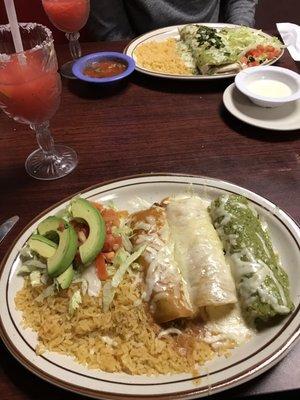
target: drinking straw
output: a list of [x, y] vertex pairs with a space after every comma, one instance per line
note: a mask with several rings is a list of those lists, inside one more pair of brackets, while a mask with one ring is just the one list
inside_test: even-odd
[[13, 0], [4, 0], [5, 4], [6, 11], [8, 18], [11, 30], [13, 41], [15, 48], [16, 53], [24, 52], [18, 23], [17, 18], [14, 2]]

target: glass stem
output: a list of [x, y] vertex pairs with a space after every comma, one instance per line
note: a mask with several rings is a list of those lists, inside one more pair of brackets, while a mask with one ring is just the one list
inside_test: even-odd
[[78, 32], [73, 32], [71, 33], [66, 33], [65, 35], [69, 42], [69, 47], [73, 60], [81, 57], [81, 47], [79, 41], [80, 33]]
[[51, 134], [49, 127], [49, 121], [45, 122], [40, 124], [31, 124], [31, 128], [35, 131], [38, 144], [40, 148], [43, 152], [45, 158], [57, 156], [54, 147], [54, 141]]

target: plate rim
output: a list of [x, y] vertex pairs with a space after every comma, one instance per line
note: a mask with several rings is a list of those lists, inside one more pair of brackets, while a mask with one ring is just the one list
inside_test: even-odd
[[[123, 398], [127, 400], [140, 398], [163, 399], [187, 399], [211, 393], [212, 394], [231, 388], [248, 381], [263, 373], [280, 361], [292, 348], [300, 337], [300, 322], [298, 325], [284, 342], [258, 364], [251, 366], [241, 374], [236, 374], [235, 376], [227, 378], [226, 381], [216, 382], [211, 389], [203, 388], [188, 389], [177, 394], [169, 393], [146, 395], [121, 394], [98, 390], [85, 386], [80, 386], [47, 373], [47, 372], [30, 361], [13, 343], [6, 332], [2, 318], [0, 318], [0, 335], [6, 347], [18, 362], [35, 375], [51, 384], [73, 392], [95, 398], [102, 398], [114, 400], [119, 400]], [[224, 183], [245, 191], [257, 197], [258, 200], [267, 202], [271, 206], [278, 208], [275, 204], [268, 199], [244, 187], [229, 181], [217, 178], [194, 174], [175, 173], [165, 172], [157, 172], [131, 175], [108, 180], [95, 184], [64, 198], [41, 212], [28, 223], [20, 232], [9, 247], [0, 263], [0, 280], [3, 274], [5, 265], [16, 244], [23, 234], [39, 219], [44, 215], [79, 194], [84, 194], [93, 190], [99, 188], [115, 183], [142, 178], [152, 178], [156, 177], [169, 178], [173, 177], [178, 178], [208, 179], [220, 183]], [[300, 226], [294, 218], [281, 208], [279, 208], [295, 225], [296, 229], [300, 229]], [[263, 205], [258, 203], [260, 207], [272, 212]], [[158, 180], [151, 183], [159, 183], [162, 182]]]
[[[240, 117], [245, 115], [241, 112], [237, 112], [235, 106], [232, 107], [230, 103], [233, 103], [232, 96], [234, 90], [238, 90], [234, 82], [227, 86], [223, 93], [222, 100], [223, 98], [223, 103], [227, 111], [236, 118], [241, 121], [248, 125], [256, 127], [270, 131], [287, 132], [291, 132], [296, 131], [300, 129], [300, 121], [298, 127], [290, 128], [288, 124], [285, 126], [287, 127], [279, 128], [277, 126], [275, 122], [273, 126], [267, 126], [256, 121], [258, 120], [251, 118], [251, 123], [246, 115], [244, 119]], [[242, 93], [240, 93], [242, 96], [247, 97]], [[254, 107], [260, 107], [256, 106], [253, 104]]]
[[[231, 73], [216, 75], [185, 75], [171, 74], [159, 72], [148, 70], [138, 66], [136, 61], [135, 70], [143, 74], [155, 77], [168, 79], [183, 80], [189, 81], [200, 80], [214, 80], [230, 78], [236, 77], [237, 73]], [[182, 27], [193, 24], [197, 24], [214, 27], [240, 27], [241, 25], [227, 23], [199, 22], [195, 23], [181, 24], [177, 24], [163, 27], [156, 29], [151, 30], [140, 35], [132, 39], [126, 46], [123, 51], [123, 53], [133, 58], [133, 51], [129, 52], [129, 47], [133, 45], [137, 41], [153, 33], [166, 30], [166, 32], [160, 32], [165, 33], [179, 27]], [[265, 65], [269, 66], [277, 62], [283, 55], [286, 49], [282, 47], [280, 55]], [[267, 37], [272, 37], [270, 34], [266, 33], [260, 29], [250, 27], [251, 30], [256, 31], [261, 31], [262, 34]]]

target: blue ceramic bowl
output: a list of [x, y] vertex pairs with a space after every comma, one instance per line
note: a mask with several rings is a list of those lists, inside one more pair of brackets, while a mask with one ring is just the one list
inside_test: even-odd
[[[116, 52], [99, 52], [97, 53], [92, 53], [80, 58], [73, 63], [72, 70], [73, 74], [79, 79], [90, 83], [107, 84], [122, 80], [128, 76], [133, 72], [135, 68], [135, 64], [134, 59], [122, 53]], [[102, 60], [112, 60], [119, 61], [123, 63], [127, 66], [125, 70], [121, 73], [110, 77], [100, 78], [91, 77], [83, 74], [83, 71], [87, 65], [91, 64], [93, 62], [100, 61]]]

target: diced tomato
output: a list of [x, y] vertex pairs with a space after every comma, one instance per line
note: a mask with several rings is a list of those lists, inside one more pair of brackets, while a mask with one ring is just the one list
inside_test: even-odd
[[120, 222], [118, 214], [115, 210], [111, 209], [103, 209], [101, 212], [103, 218], [106, 224], [108, 223], [108, 224], [119, 227], [118, 226], [120, 225]]
[[280, 49], [275, 49], [274, 52], [275, 57], [278, 57], [281, 51]]
[[276, 49], [272, 46], [270, 45], [266, 45], [268, 46], [265, 46], [265, 51], [270, 52], [272, 52]]
[[257, 49], [253, 49], [250, 53], [253, 57], [259, 57], [259, 56], [262, 52], [262, 51]]
[[108, 278], [108, 273], [107, 271], [105, 259], [103, 254], [101, 253], [97, 256], [96, 261], [96, 265], [97, 275], [100, 280], [107, 280]]
[[122, 243], [122, 238], [119, 236], [114, 236], [111, 234], [107, 234], [105, 240], [102, 250], [104, 252], [116, 251], [121, 245]]
[[100, 212], [104, 209], [103, 205], [99, 203], [95, 202], [91, 202], [92, 205]]
[[259, 62], [258, 61], [255, 61], [248, 63], [248, 66], [251, 67], [258, 66], [259, 64]]
[[248, 66], [254, 66], [259, 65], [259, 60], [257, 60], [258, 58], [262, 59], [266, 59], [270, 60], [275, 58], [280, 54], [280, 50], [275, 48], [274, 46], [268, 45], [266, 46], [258, 45], [256, 49], [252, 49], [247, 52], [241, 59], [241, 63], [248, 64]]
[[268, 59], [272, 59], [275, 58], [275, 52], [267, 52], [267, 57]]
[[104, 252], [108, 252], [112, 250], [112, 248], [114, 241], [114, 236], [111, 234], [106, 234], [106, 236], [104, 244], [102, 250]]

